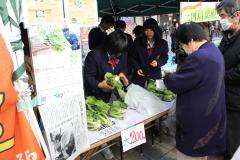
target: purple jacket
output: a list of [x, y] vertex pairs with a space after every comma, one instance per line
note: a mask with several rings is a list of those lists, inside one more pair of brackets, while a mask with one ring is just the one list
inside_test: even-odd
[[164, 82], [168, 89], [176, 93], [177, 93], [176, 116], [176, 145], [178, 150], [189, 156], [206, 156], [219, 154], [225, 151], [226, 113], [224, 75], [224, 62], [223, 57], [218, 48], [215, 47], [213, 43], [208, 42], [204, 44], [196, 51], [187, 57], [176, 73], [171, 74], [165, 77]]

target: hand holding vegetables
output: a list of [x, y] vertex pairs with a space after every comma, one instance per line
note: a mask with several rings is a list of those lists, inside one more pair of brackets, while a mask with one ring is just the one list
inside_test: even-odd
[[153, 68], [157, 67], [158, 64], [156, 60], [153, 60], [150, 64], [150, 66], [155, 67]]
[[109, 85], [109, 83], [107, 83], [107, 80], [104, 80], [98, 84], [98, 88], [105, 90], [113, 90], [114, 88], [114, 87]]
[[143, 69], [139, 69], [137, 72], [138, 75], [141, 76], [145, 76], [142, 70]]
[[117, 91], [121, 99], [124, 100], [126, 94], [123, 88], [123, 85], [121, 81], [120, 80], [119, 76], [115, 75], [114, 75], [111, 73], [107, 72], [104, 77], [104, 78], [107, 82], [108, 84], [114, 87]]
[[124, 86], [128, 86], [129, 82], [127, 78], [124, 73], [121, 72], [118, 76], [119, 76], [120, 80], [123, 82]]

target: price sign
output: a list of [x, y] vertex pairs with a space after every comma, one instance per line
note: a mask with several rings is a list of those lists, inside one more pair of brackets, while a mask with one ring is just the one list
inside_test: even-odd
[[123, 149], [123, 153], [124, 152], [135, 147], [140, 145], [146, 142], [145, 132], [144, 125], [142, 122], [141, 124], [134, 126], [125, 130], [121, 132], [121, 137]]

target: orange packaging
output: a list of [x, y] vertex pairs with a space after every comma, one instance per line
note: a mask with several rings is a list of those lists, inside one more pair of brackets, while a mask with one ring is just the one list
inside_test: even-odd
[[23, 112], [18, 112], [16, 107], [18, 99], [18, 96], [14, 88], [12, 80], [13, 68], [13, 63], [8, 50], [6, 46], [5, 41], [0, 33], [0, 160], [44, 160], [45, 158], [42, 150], [34, 135], [32, 130]]

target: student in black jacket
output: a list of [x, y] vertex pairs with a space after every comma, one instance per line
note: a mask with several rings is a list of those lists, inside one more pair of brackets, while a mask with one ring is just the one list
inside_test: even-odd
[[133, 57], [131, 58], [131, 62], [133, 66], [134, 70], [133, 79], [133, 83], [137, 84], [144, 87], [146, 81], [150, 79], [160, 79], [161, 77], [161, 67], [165, 64], [167, 63], [168, 57], [168, 52], [169, 50], [167, 41], [163, 40], [162, 37], [162, 32], [158, 25], [157, 21], [154, 19], [150, 18], [145, 21], [143, 25], [144, 30], [144, 34], [142, 37], [135, 39], [132, 51], [131, 50]]
[[114, 28], [115, 30], [119, 29], [123, 31], [127, 37], [128, 39], [128, 47], [127, 56], [128, 68], [128, 72], [129, 78], [132, 73], [132, 69], [129, 59], [131, 56], [131, 51], [130, 53], [132, 46], [133, 48], [133, 40], [131, 35], [125, 32], [126, 28], [126, 24], [125, 21], [121, 20], [117, 20], [114, 25]]
[[95, 49], [88, 54], [85, 61], [84, 72], [85, 86], [86, 94], [94, 96], [107, 102], [109, 101], [111, 96], [111, 92], [114, 88], [108, 84], [107, 83], [105, 79], [104, 81], [104, 76], [106, 72], [109, 72], [119, 76], [125, 86], [129, 85], [128, 84], [128, 80], [125, 75], [127, 74], [127, 53], [126, 55], [128, 45], [128, 41], [126, 36], [122, 31], [118, 30], [116, 30], [106, 37], [103, 46], [100, 47]]
[[103, 43], [104, 39], [105, 36], [107, 35], [106, 30], [107, 30], [113, 26], [114, 24], [114, 20], [112, 16], [108, 15], [104, 16], [103, 16], [99, 25], [99, 26], [94, 28], [90, 30], [88, 37], [89, 49], [92, 50], [94, 49]]

